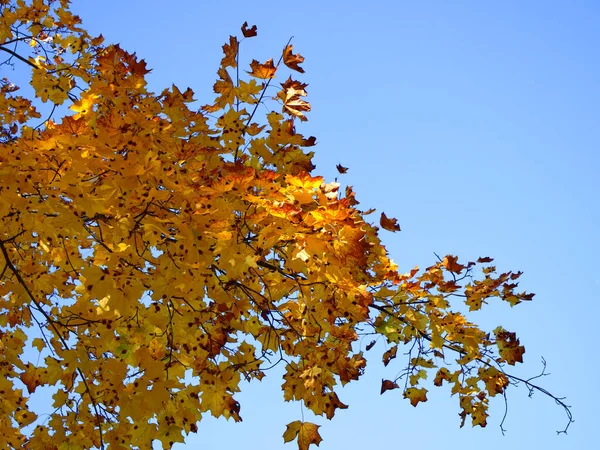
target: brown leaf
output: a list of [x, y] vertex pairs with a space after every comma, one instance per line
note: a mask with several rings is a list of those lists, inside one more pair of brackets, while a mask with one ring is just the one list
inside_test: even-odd
[[253, 27], [248, 28], [248, 24], [246, 20], [241, 28], [242, 33], [245, 38], [249, 38], [252, 37], [257, 36], [257, 26], [255, 25], [251, 26]]
[[229, 44], [224, 44], [223, 47], [224, 56], [221, 62], [221, 66], [225, 68], [226, 67], [237, 67], [237, 58], [239, 47], [238, 42], [236, 37], [230, 35], [230, 40]]
[[337, 164], [336, 167], [338, 171], [340, 174], [344, 174], [347, 173], [348, 169], [347, 167], [343, 167], [341, 164]]
[[380, 225], [385, 229], [392, 232], [401, 231], [400, 227], [397, 223], [397, 219], [393, 218], [389, 218], [382, 212], [380, 219]]
[[146, 63], [144, 59], [138, 61], [136, 57], [135, 53], [131, 54], [124, 52], [125, 54], [124, 59], [127, 63], [132, 74], [136, 74], [137, 75], [142, 76], [151, 72], [146, 67]]
[[360, 202], [357, 201], [352, 186], [346, 186], [345, 191], [345, 199], [346, 201], [348, 206], [354, 206], [359, 204]]
[[516, 280], [524, 273], [521, 271], [517, 271], [519, 272], [511, 273], [510, 275], [510, 279], [512, 280]]
[[521, 346], [519, 340], [514, 332], [509, 332], [499, 327], [494, 330], [496, 337], [496, 341], [501, 358], [506, 361], [510, 365], [515, 365], [516, 362], [522, 363], [525, 350], [524, 346]]
[[298, 91], [304, 91], [308, 85], [307, 83], [303, 83], [296, 80], [292, 80], [291, 76], [283, 83], [281, 83], [284, 92], [288, 90], [290, 88], [292, 88]]
[[18, 324], [22, 323], [22, 321], [19, 315], [15, 312], [12, 312], [8, 313], [8, 322], [11, 327], [15, 327]]
[[376, 340], [372, 340], [366, 347], [366, 351], [368, 351], [376, 344]]
[[336, 393], [329, 393], [325, 395], [327, 399], [325, 405], [325, 411], [324, 409], [325, 414], [328, 419], [332, 419], [335, 413], [336, 409], [347, 409], [348, 405], [342, 403], [339, 399]]
[[493, 258], [487, 257], [481, 257], [476, 261], [479, 263], [489, 263], [493, 261]]
[[240, 404], [232, 397], [228, 397], [225, 399], [226, 407], [229, 411], [235, 422], [241, 422], [242, 420], [241, 416], [239, 415], [240, 411]]
[[298, 54], [293, 55], [292, 51], [293, 45], [287, 45], [283, 52], [283, 61], [286, 66], [301, 73], [305, 72], [303, 68], [299, 67], [298, 63], [299, 64], [303, 62], [305, 58]]
[[303, 140], [302, 144], [304, 147], [308, 147], [316, 145], [316, 138], [315, 136], [311, 136], [308, 138]]
[[397, 348], [396, 344], [388, 350], [383, 354], [382, 359], [384, 366], [387, 366], [392, 359], [396, 358]]
[[250, 64], [252, 70], [248, 73], [252, 76], [261, 79], [271, 79], [275, 77], [275, 73], [277, 68], [274, 66], [273, 59], [270, 59], [263, 64], [259, 63], [257, 60], [253, 60]]
[[391, 390], [399, 388], [398, 384], [392, 381], [388, 380], [383, 380], [382, 378], [382, 384], [381, 388], [380, 395], [387, 391], [387, 390]]

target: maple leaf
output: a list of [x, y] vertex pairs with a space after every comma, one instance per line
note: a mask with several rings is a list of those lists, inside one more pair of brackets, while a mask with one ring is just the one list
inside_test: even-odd
[[293, 79], [292, 79], [290, 75], [287, 80], [281, 84], [283, 92], [287, 92], [286, 91], [291, 88], [297, 91], [305, 91], [305, 90], [308, 85], [307, 83], [303, 83]]
[[71, 116], [67, 116], [62, 119], [62, 124], [56, 126], [58, 130], [63, 130], [72, 135], [77, 136], [82, 134], [86, 131], [88, 126], [86, 122], [83, 118], [79, 117]]
[[316, 137], [314, 136], [310, 136], [309, 138], [305, 139], [302, 141], [302, 145], [305, 147], [310, 147], [316, 145]]
[[494, 331], [495, 337], [496, 335], [497, 344], [501, 358], [511, 365], [515, 365], [516, 362], [523, 363], [523, 355], [525, 352], [525, 348], [519, 344], [520, 342], [515, 333], [506, 331], [501, 327], [497, 327]]
[[396, 389], [399, 388], [398, 384], [392, 381], [388, 380], [383, 380], [382, 378], [382, 384], [380, 394], [381, 395], [388, 390]]
[[449, 271], [454, 273], [459, 274], [464, 270], [466, 266], [457, 263], [458, 259], [458, 258], [454, 256], [450, 255], [447, 255], [444, 259], [442, 263], [445, 268]]
[[256, 60], [252, 60], [250, 64], [251, 70], [252, 71], [248, 72], [251, 76], [261, 79], [271, 79], [275, 77], [275, 73], [277, 69], [274, 65], [273, 59], [268, 59], [263, 65]]
[[451, 376], [447, 368], [443, 367], [438, 370], [438, 371], [434, 379], [434, 385], [436, 386], [440, 386], [442, 385], [444, 380], [447, 381], [451, 381]]
[[224, 44], [223, 47], [224, 56], [221, 62], [221, 68], [231, 67], [233, 68], [237, 67], [237, 57], [239, 50], [239, 44], [236, 37], [230, 36], [229, 44]]
[[401, 231], [400, 227], [397, 223], [397, 219], [393, 218], [388, 218], [382, 211], [380, 219], [380, 225], [385, 229], [392, 232]]
[[347, 173], [348, 169], [347, 167], [343, 167], [341, 164], [337, 164], [336, 167], [336, 168], [340, 174], [344, 174]]
[[319, 426], [309, 422], [295, 421], [288, 424], [286, 430], [283, 435], [284, 442], [289, 442], [297, 438], [299, 450], [308, 450], [311, 444], [319, 445], [322, 439], [318, 431]]
[[282, 83], [282, 90], [277, 94], [277, 98], [283, 101], [283, 111], [288, 113], [298, 118], [303, 121], [306, 121], [307, 119], [303, 112], [310, 111], [311, 108], [309, 103], [300, 98], [307, 95], [305, 88], [308, 85], [295, 81], [290, 78], [284, 83]]
[[242, 33], [245, 38], [249, 38], [252, 37], [257, 36], [257, 26], [255, 25], [251, 26], [253, 27], [248, 27], [248, 23], [246, 22], [245, 21], [241, 28]]
[[385, 352], [382, 358], [385, 367], [386, 366], [387, 366], [391, 360], [396, 358], [397, 348], [397, 346], [395, 345]]
[[265, 128], [265, 126], [260, 126], [256, 123], [252, 123], [251, 125], [246, 128], [246, 132], [251, 136], [255, 136], [261, 133]]
[[303, 62], [305, 58], [298, 54], [292, 54], [293, 45], [288, 44], [285, 48], [283, 52], [283, 61], [286, 66], [301, 73], [305, 73], [304, 69], [298, 65]]
[[220, 79], [216, 81], [213, 88], [215, 93], [219, 94], [213, 105], [207, 105], [203, 106], [203, 109], [208, 112], [214, 112], [222, 109], [233, 102], [235, 98], [233, 83], [226, 69], [222, 67], [217, 71]]
[[423, 388], [418, 388], [412, 387], [407, 389], [404, 393], [404, 397], [409, 399], [412, 406], [416, 407], [419, 402], [427, 402], [427, 389]]
[[39, 385], [44, 385], [44, 375], [43, 370], [30, 365], [28, 365], [27, 370], [20, 374], [19, 378], [27, 388], [29, 394], [33, 393]]

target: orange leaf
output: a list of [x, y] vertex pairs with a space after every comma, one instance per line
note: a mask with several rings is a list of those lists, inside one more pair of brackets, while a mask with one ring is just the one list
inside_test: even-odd
[[380, 225], [385, 229], [392, 232], [401, 231], [400, 227], [397, 223], [397, 219], [393, 218], [389, 218], [382, 212], [380, 219]]
[[248, 28], [248, 24], [246, 20], [241, 28], [242, 33], [245, 38], [249, 38], [252, 37], [257, 36], [257, 26], [255, 25], [251, 26], [253, 27]]
[[301, 73], [305, 72], [303, 68], [299, 67], [298, 63], [299, 64], [303, 62], [305, 58], [298, 54], [293, 55], [292, 51], [293, 45], [287, 45], [284, 50], [283, 55], [283, 61], [286, 66]]
[[442, 265], [449, 271], [458, 274], [467, 266], [465, 266], [457, 263], [458, 259], [458, 257], [450, 255], [447, 255], [444, 259]]
[[37, 386], [44, 384], [41, 380], [41, 371], [35, 368], [30, 368], [28, 365], [28, 369], [24, 372], [20, 374], [19, 378], [27, 388], [29, 394], [31, 394], [36, 390]]
[[71, 116], [65, 116], [62, 121], [62, 124], [56, 125], [57, 129], [77, 136], [83, 134], [88, 129], [88, 125], [84, 118], [74, 118]]
[[233, 36], [230, 36], [230, 40], [229, 44], [223, 44], [223, 51], [225, 55], [221, 61], [221, 65], [223, 68], [228, 67], [237, 67], [237, 57], [239, 49], [237, 38]]
[[252, 70], [248, 73], [252, 76], [261, 79], [271, 79], [275, 77], [275, 73], [277, 68], [274, 66], [273, 59], [270, 59], [263, 64], [259, 63], [257, 60], [253, 60], [250, 64]]
[[234, 87], [233, 83], [226, 69], [220, 66], [218, 73], [220, 79], [216, 81], [213, 88], [215, 93], [220, 94], [215, 100], [214, 105], [207, 105], [202, 107], [202, 109], [208, 112], [214, 112], [225, 107], [228, 104], [233, 103], [235, 96], [233, 91]]

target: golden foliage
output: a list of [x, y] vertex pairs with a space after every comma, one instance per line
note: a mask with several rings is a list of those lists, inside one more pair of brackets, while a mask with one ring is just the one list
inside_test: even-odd
[[[204, 413], [241, 422], [240, 405], [236, 399], [242, 381], [260, 380], [275, 362], [285, 366], [283, 398], [301, 402], [314, 413], [331, 419], [337, 410], [346, 408], [336, 393], [337, 386], [360, 379], [367, 363], [359, 345], [362, 334], [377, 333], [388, 344], [381, 357], [387, 366], [396, 356], [399, 345], [412, 343], [408, 369], [394, 380], [383, 380], [381, 392], [399, 389], [398, 378], [406, 377], [404, 396], [414, 405], [427, 400], [426, 389], [419, 386], [433, 371], [435, 386], [447, 382], [459, 398], [462, 419], [470, 415], [474, 425], [486, 426], [487, 397], [505, 393], [509, 379], [502, 367], [522, 361], [524, 350], [514, 334], [498, 327], [493, 338], [452, 308], [450, 301], [459, 299], [474, 311], [495, 297], [514, 305], [533, 296], [516, 291], [519, 272], [497, 273], [488, 257], [462, 264], [451, 255], [419, 273], [400, 274], [380, 241], [377, 227], [366, 219], [370, 211], [358, 210], [354, 192], [312, 174], [312, 138], [295, 131], [295, 120], [307, 120], [306, 84], [288, 77], [275, 97], [284, 109], [260, 118], [255, 114], [280, 63], [251, 61], [250, 80], [233, 79], [229, 69], [238, 67], [240, 39], [229, 37], [214, 86], [215, 102], [199, 111], [190, 107], [194, 92], [171, 86], [157, 95], [147, 90], [145, 62], [116, 45], [103, 45], [102, 37], [89, 36], [64, 1], [1, 2], [0, 51], [30, 69], [35, 98], [18, 96], [18, 87], [7, 79], [0, 80], [0, 391], [0, 440], [11, 448], [59, 448], [64, 441], [74, 448], [150, 448], [157, 439], [166, 449], [196, 430]], [[297, 438], [300, 450], [321, 442], [317, 425], [298, 421], [290, 423], [283, 437], [286, 442]], [[59, 104], [70, 101], [71, 115], [32, 128], [40, 102]], [[40, 387], [53, 387], [53, 411], [38, 422], [28, 402]], [[279, 62], [299, 73], [304, 59], [287, 44]], [[381, 214], [380, 224], [385, 230], [400, 231], [397, 221]], [[242, 25], [244, 38], [257, 35], [256, 27]], [[483, 265], [483, 278], [475, 279], [477, 265]]]

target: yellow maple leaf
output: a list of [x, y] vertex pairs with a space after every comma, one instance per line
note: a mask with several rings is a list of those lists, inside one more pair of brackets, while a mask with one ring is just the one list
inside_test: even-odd
[[308, 450], [311, 444], [319, 445], [322, 439], [318, 431], [319, 425], [308, 422], [295, 421], [288, 424], [286, 430], [283, 435], [284, 442], [289, 442], [293, 440], [297, 437], [299, 450]]
[[409, 399], [412, 406], [416, 407], [419, 402], [427, 402], [427, 397], [426, 395], [428, 391], [424, 388], [418, 388], [412, 387], [407, 389], [404, 393], [404, 397]]

